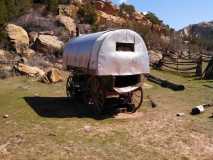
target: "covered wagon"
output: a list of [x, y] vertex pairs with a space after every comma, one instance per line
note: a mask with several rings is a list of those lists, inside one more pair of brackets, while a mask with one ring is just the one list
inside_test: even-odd
[[103, 109], [106, 98], [113, 96], [118, 98], [125, 103], [131, 104], [131, 111], [134, 112], [141, 106], [143, 99], [143, 93], [141, 85], [142, 78], [142, 74], [149, 73], [149, 59], [147, 49], [141, 36], [136, 32], [126, 29], [121, 29], [117, 30], [111, 30], [80, 36], [69, 41], [65, 47], [63, 57], [65, 67], [72, 72], [67, 81], [66, 89], [68, 97], [81, 97], [86, 103], [91, 104], [96, 112], [100, 113]]

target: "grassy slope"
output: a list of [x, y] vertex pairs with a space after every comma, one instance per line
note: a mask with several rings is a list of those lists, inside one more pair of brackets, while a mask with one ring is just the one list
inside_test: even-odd
[[[157, 71], [153, 71], [153, 74], [173, 81], [179, 83], [185, 84], [186, 90], [182, 92], [175, 92], [168, 89], [163, 89], [156, 85], [153, 88], [145, 90], [145, 100], [142, 108], [135, 116], [119, 118], [108, 118], [101, 120], [96, 120], [83, 109], [85, 107], [77, 103], [69, 102], [64, 98], [59, 98], [64, 96], [65, 83], [61, 83], [53, 85], [47, 85], [24, 78], [16, 78], [0, 81], [0, 159], [43, 159], [78, 159], [141, 159], [145, 160], [156, 159], [188, 159], [199, 160], [203, 159], [210, 160], [213, 156], [213, 119], [209, 117], [213, 111], [213, 108], [209, 108], [208, 111], [203, 114], [196, 116], [189, 115], [191, 108], [196, 105], [213, 101], [213, 88], [206, 87], [205, 85], [213, 87], [212, 81], [198, 81], [177, 76], [167, 73]], [[146, 97], [149, 94], [158, 104], [158, 108], [151, 108], [150, 103]], [[87, 125], [91, 126], [91, 131], [86, 133], [83, 128]], [[183, 117], [176, 117], [177, 112], [183, 112], [187, 115]], [[9, 118], [5, 119], [1, 118], [3, 114], [8, 114]], [[34, 98], [39, 95], [40, 97]]]

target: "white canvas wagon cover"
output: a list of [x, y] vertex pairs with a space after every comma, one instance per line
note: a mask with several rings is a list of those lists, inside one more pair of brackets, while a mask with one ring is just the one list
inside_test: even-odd
[[68, 42], [64, 49], [63, 57], [65, 66], [77, 67], [85, 70], [89, 73], [93, 73], [100, 76], [109, 75], [115, 76], [120, 75], [132, 75], [145, 73], [149, 73], [149, 61], [148, 52], [144, 42], [141, 36], [137, 33], [133, 31], [126, 29], [118, 29], [120, 30], [105, 31], [81, 36], [73, 39]]

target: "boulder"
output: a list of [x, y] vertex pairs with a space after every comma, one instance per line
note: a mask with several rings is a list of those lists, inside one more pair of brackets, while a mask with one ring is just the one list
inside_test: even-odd
[[27, 49], [25, 49], [22, 54], [24, 54], [22, 55], [28, 58], [32, 57], [35, 53], [35, 51], [29, 48]]
[[4, 65], [0, 66], [0, 79], [6, 79], [6, 78], [14, 76], [13, 67], [8, 65]]
[[0, 49], [0, 60], [5, 60], [6, 58], [6, 54], [7, 54], [5, 50]]
[[76, 31], [76, 25], [73, 19], [69, 17], [61, 15], [58, 15], [56, 18], [59, 24], [63, 25], [69, 32], [70, 35], [73, 36], [75, 35]]
[[133, 16], [136, 21], [141, 22], [139, 21], [144, 21], [145, 20], [145, 16], [141, 13], [137, 11], [133, 13]]
[[20, 26], [18, 26], [14, 24], [8, 24], [6, 27], [6, 31], [8, 36], [11, 43], [11, 46], [15, 49], [17, 53], [22, 54], [23, 50], [27, 49], [29, 46], [29, 38], [27, 32]]
[[55, 83], [63, 81], [63, 77], [61, 72], [57, 69], [54, 68], [50, 70], [45, 73], [45, 77], [43, 77], [43, 82], [48, 83]]
[[31, 45], [32, 44], [34, 44], [39, 35], [38, 32], [35, 32], [33, 31], [29, 33], [29, 37]]
[[76, 17], [77, 13], [79, 9], [79, 8], [74, 5], [70, 4], [72, 5], [59, 5], [58, 9], [59, 15], [64, 15], [70, 17], [74, 17], [72, 18]]
[[12, 53], [6, 50], [0, 49], [0, 61], [8, 61], [9, 60], [10, 61], [15, 60], [15, 54]]
[[95, 3], [96, 9], [104, 12], [107, 14], [113, 15], [117, 15], [116, 14], [118, 11], [118, 9], [112, 5], [112, 3], [108, 1], [95, 1]]
[[61, 53], [63, 48], [64, 44], [62, 41], [58, 40], [59, 39], [55, 36], [47, 35], [39, 35], [39, 36], [36, 41], [35, 46], [36, 50], [40, 52], [48, 54], [48, 53], [52, 54], [56, 54]]
[[4, 79], [10, 77], [14, 75], [13, 69], [13, 65], [16, 63], [16, 59], [15, 55], [11, 53], [8, 51], [0, 49], [0, 79]]
[[97, 11], [97, 23], [100, 24], [105, 24], [103, 25], [109, 24], [113, 26], [113, 25], [117, 26], [121, 26], [125, 24], [126, 24], [126, 20], [123, 18], [116, 16], [111, 15], [106, 13], [102, 11]]
[[36, 11], [31, 12], [23, 15], [18, 18], [17, 17], [16, 24], [17, 24], [21, 26], [25, 27], [32, 31], [37, 31], [50, 30], [54, 30], [56, 26], [55, 25], [55, 20], [53, 16], [48, 17], [46, 16], [41, 15], [43, 14], [37, 13], [37, 9]]
[[21, 73], [21, 74], [26, 75], [31, 77], [35, 77], [36, 76], [41, 77], [45, 75], [45, 72], [37, 67], [34, 67], [30, 66], [20, 63], [19, 64], [15, 66], [15, 69]]
[[150, 62], [152, 64], [157, 64], [161, 61], [159, 60], [162, 60], [163, 56], [161, 52], [157, 51], [150, 50], [149, 52]]

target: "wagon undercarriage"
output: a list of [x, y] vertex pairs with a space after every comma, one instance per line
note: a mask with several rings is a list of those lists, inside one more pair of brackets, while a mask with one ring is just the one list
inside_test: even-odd
[[95, 114], [101, 114], [106, 108], [105, 104], [108, 98], [116, 98], [118, 103], [118, 105], [125, 105], [127, 109], [126, 111], [129, 112], [133, 113], [139, 109], [143, 101], [143, 92], [141, 87], [140, 86], [140, 75], [126, 76], [94, 76], [82, 74], [73, 74], [68, 77], [67, 84], [66, 88], [67, 96], [71, 98], [77, 99], [85, 104], [89, 106], [91, 106], [91, 108]]

